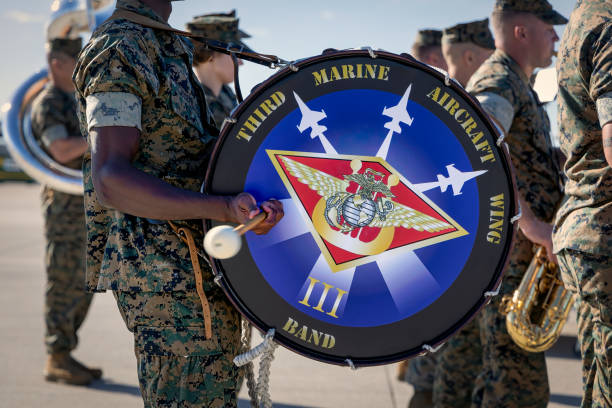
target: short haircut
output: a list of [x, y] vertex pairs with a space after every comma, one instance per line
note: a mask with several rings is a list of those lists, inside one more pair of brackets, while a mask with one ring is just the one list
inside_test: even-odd
[[424, 60], [430, 53], [435, 52], [439, 50], [441, 51], [441, 46], [437, 45], [430, 45], [414, 44], [412, 49], [412, 53], [415, 58], [420, 61]]
[[526, 12], [512, 11], [504, 10], [506, 11], [494, 10], [491, 16], [491, 25], [496, 37], [504, 31], [504, 27], [513, 22], [518, 18], [523, 17], [531, 13]]

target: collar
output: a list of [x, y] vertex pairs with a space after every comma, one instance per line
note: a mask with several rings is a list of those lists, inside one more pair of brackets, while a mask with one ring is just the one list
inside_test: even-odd
[[529, 79], [518, 63], [509, 55], [503, 51], [498, 48], [495, 52], [495, 56], [504, 64], [508, 66], [511, 70], [517, 74], [525, 84], [529, 85], [530, 83]]

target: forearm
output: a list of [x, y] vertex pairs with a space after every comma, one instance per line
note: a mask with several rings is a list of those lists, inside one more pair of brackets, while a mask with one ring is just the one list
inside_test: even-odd
[[105, 206], [114, 208], [122, 212], [141, 217], [164, 220], [189, 219], [212, 219], [220, 221], [232, 221], [229, 206], [230, 198], [221, 196], [209, 196], [175, 187], [128, 164], [122, 163], [108, 162], [97, 169], [93, 163], [93, 172], [94, 185], [99, 199]]
[[49, 151], [53, 159], [61, 164], [65, 164], [82, 156], [87, 151], [88, 145], [85, 139], [81, 137], [71, 137], [64, 139], [59, 139], [52, 142], [49, 146]]

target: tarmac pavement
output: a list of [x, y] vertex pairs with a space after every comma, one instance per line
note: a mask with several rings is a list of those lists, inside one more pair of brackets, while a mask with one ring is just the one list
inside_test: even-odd
[[[45, 280], [43, 265], [44, 246], [38, 184], [0, 183], [0, 342], [0, 407], [63, 407], [142, 407], [138, 385], [132, 337], [123, 324], [111, 293], [96, 294], [86, 321], [80, 331], [80, 344], [73, 356], [89, 365], [103, 367], [104, 378], [87, 387], [68, 386], [45, 382], [42, 375], [45, 357], [43, 338], [43, 299]], [[405, 407], [412, 394], [412, 387], [395, 379], [396, 364], [355, 370], [319, 363], [279, 347], [272, 365], [270, 389], [275, 408], [314, 407]], [[572, 350], [576, 336], [575, 315], [572, 313], [561, 338], [547, 354], [548, 371], [551, 388], [551, 408], [580, 406], [581, 386], [580, 360], [574, 356]], [[240, 393], [240, 407], [249, 407], [245, 386]], [[259, 335], [254, 335], [254, 342], [259, 341]]]

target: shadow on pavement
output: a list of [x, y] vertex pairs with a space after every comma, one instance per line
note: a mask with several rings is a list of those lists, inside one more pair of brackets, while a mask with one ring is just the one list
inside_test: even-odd
[[[287, 404], [283, 404], [273, 403], [273, 408], [315, 408], [313, 407], [299, 405]], [[238, 404], [238, 408], [249, 408], [250, 406], [250, 401], [246, 399], [239, 399]]]
[[93, 382], [89, 387], [89, 388], [97, 390], [115, 393], [120, 393], [133, 395], [140, 396], [140, 390], [138, 386], [129, 385], [112, 382], [111, 380], [101, 379]]
[[580, 357], [574, 353], [574, 347], [577, 339], [576, 336], [561, 335], [557, 342], [554, 344], [552, 348], [546, 351], [546, 356], [555, 358], [576, 359], [580, 360]]
[[553, 402], [555, 403], [562, 404], [573, 407], [580, 407], [582, 399], [582, 397], [573, 395], [551, 394], [549, 402]]

